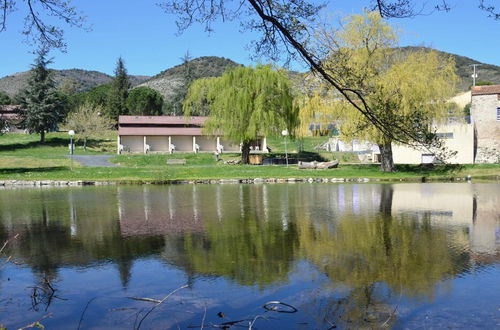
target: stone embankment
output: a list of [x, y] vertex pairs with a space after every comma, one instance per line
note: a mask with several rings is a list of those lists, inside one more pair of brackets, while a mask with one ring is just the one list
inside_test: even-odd
[[134, 180], [124, 181], [126, 180], [116, 181], [92, 181], [88, 180], [68, 181], [44, 180], [37, 181], [21, 180], [0, 180], [0, 187], [44, 187], [53, 186], [57, 187], [66, 186], [93, 186], [125, 184], [251, 184], [274, 183], [332, 183], [355, 182], [359, 183], [376, 182], [424, 182], [433, 180], [446, 181], [470, 181], [472, 177], [461, 177], [434, 179], [423, 177], [410, 177], [408, 178], [386, 178], [382, 179], [378, 178], [291, 178], [266, 178], [244, 179], [208, 179], [186, 180], [154, 180], [148, 181]]

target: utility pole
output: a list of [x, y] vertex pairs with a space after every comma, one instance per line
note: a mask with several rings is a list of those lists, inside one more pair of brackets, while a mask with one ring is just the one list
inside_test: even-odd
[[473, 86], [477, 85], [476, 84], [476, 80], [477, 76], [476, 69], [477, 66], [480, 66], [480, 64], [471, 64], [470, 66], [474, 67], [473, 68], [473, 73], [471, 77], [473, 78]]

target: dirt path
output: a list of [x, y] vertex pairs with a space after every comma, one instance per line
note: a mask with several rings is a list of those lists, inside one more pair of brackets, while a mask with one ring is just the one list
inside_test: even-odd
[[116, 167], [119, 165], [109, 162], [110, 157], [111, 158], [115, 156], [109, 155], [72, 155], [74, 156], [69, 156], [67, 157], [72, 157], [74, 161], [78, 161], [81, 165], [85, 166], [94, 167]]

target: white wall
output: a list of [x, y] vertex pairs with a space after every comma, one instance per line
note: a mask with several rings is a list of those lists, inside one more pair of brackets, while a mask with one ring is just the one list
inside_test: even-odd
[[150, 151], [153, 152], [169, 152], [168, 136], [147, 136], [146, 138], [146, 142], [150, 147]]
[[221, 138], [220, 140], [220, 144], [223, 145], [224, 149], [223, 151], [226, 152], [239, 152], [240, 150], [240, 148], [239, 143], [236, 143], [236, 144], [232, 142]]
[[192, 136], [172, 136], [171, 139], [171, 143], [176, 146], [175, 147], [175, 151], [192, 152], [193, 152], [193, 141]]
[[200, 151], [205, 152], [213, 152], [215, 151], [217, 146], [217, 142], [215, 137], [197, 136], [196, 138], [196, 142], [200, 147]]
[[142, 136], [121, 136], [121, 144], [124, 146], [123, 151], [126, 152], [138, 152], [143, 153], [144, 151], [144, 137]]
[[[456, 155], [445, 160], [449, 163], [470, 164], [474, 163], [474, 128], [472, 124], [451, 124], [440, 126], [437, 130], [438, 133], [453, 133], [453, 138], [443, 139], [445, 147], [450, 151], [457, 151]], [[394, 162], [400, 164], [422, 164], [422, 154], [431, 154], [434, 152], [424, 149], [415, 149], [402, 145], [392, 144]]]

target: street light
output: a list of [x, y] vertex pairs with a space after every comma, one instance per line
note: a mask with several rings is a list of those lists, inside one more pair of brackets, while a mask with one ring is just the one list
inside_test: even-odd
[[74, 130], [69, 130], [68, 133], [70, 137], [70, 155], [73, 155], [74, 151], [73, 142], [73, 137], [75, 134]]
[[283, 135], [285, 139], [285, 149], [286, 161], [286, 165], [288, 168], [288, 162], [287, 145], [287, 137], [289, 134], [288, 130], [284, 129], [286, 130], [282, 130], [281, 135], [282, 133], [282, 137]]

